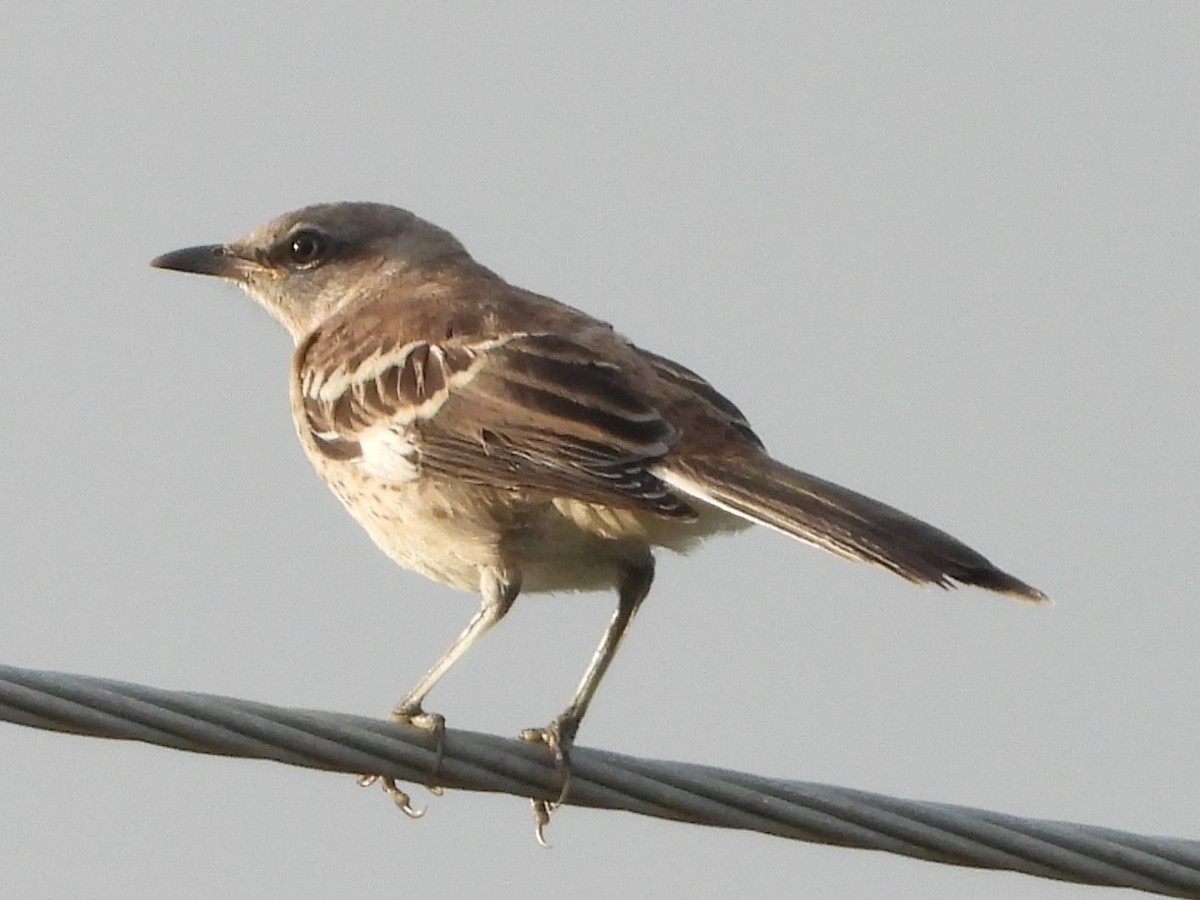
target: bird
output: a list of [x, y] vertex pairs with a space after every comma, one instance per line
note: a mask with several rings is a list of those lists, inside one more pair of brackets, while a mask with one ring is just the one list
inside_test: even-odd
[[228, 243], [188, 247], [156, 257], [151, 266], [233, 281], [287, 329], [295, 344], [289, 376], [290, 409], [300, 443], [313, 468], [383, 552], [400, 565], [457, 589], [479, 593], [480, 606], [459, 636], [392, 710], [391, 719], [441, 732], [445, 719], [424, 709], [425, 698], [456, 661], [505, 616], [520, 593], [616, 590], [616, 608], [570, 702], [546, 727], [522, 731], [522, 737], [548, 746], [564, 775], [559, 804], [566, 799], [570, 750], [594, 695], [654, 579], [656, 549], [687, 552], [704, 538], [758, 524], [842, 557], [874, 564], [916, 584], [946, 588], [966, 584], [1037, 603], [1048, 597], [947, 533], [883, 503], [773, 459], [739, 408], [693, 370], [634, 344], [597, 317], [512, 284], [474, 259], [454, 235], [404, 209], [373, 202], [315, 204], [283, 215]]

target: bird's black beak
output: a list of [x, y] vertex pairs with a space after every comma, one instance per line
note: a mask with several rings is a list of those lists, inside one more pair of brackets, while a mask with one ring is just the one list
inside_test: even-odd
[[240, 255], [228, 245], [202, 245], [173, 251], [157, 257], [150, 262], [151, 266], [162, 269], [205, 275], [240, 281], [245, 279], [251, 268], [258, 268], [256, 264]]

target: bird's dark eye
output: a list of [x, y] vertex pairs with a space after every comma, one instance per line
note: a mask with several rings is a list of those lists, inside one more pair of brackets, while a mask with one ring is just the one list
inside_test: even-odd
[[304, 268], [314, 266], [321, 262], [325, 256], [328, 245], [328, 241], [323, 233], [309, 228], [295, 232], [288, 240], [286, 248], [286, 259], [291, 265]]

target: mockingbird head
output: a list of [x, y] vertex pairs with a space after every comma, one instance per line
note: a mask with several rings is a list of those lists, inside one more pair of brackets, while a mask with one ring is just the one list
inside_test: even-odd
[[376, 203], [347, 202], [311, 206], [283, 215], [229, 243], [189, 247], [162, 255], [150, 262], [154, 267], [220, 277], [237, 283], [300, 340], [349, 297], [377, 282], [410, 270], [452, 260], [470, 260], [463, 246], [449, 233], [403, 209]]

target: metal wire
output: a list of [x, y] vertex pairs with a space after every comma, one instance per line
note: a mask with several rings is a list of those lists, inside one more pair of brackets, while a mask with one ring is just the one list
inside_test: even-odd
[[[836, 786], [770, 779], [733, 771], [674, 762], [648, 760], [578, 747], [573, 750], [569, 804], [606, 809], [617, 809], [684, 822], [755, 831], [810, 842], [879, 850], [952, 865], [1017, 871], [1049, 879], [1132, 888], [1168, 896], [1200, 898], [1200, 841], [1146, 836], [1072, 823], [1030, 819], [966, 807], [902, 799]], [[232, 698], [162, 689], [84, 676], [0, 666], [0, 719], [37, 728], [92, 736], [136, 740], [193, 752], [272, 760], [298, 766], [350, 773], [370, 773], [400, 781], [553, 800], [559, 793], [560, 777], [546, 749], [523, 741], [453, 729], [446, 731], [440, 764], [436, 737], [420, 729], [339, 713], [284, 708]]]

